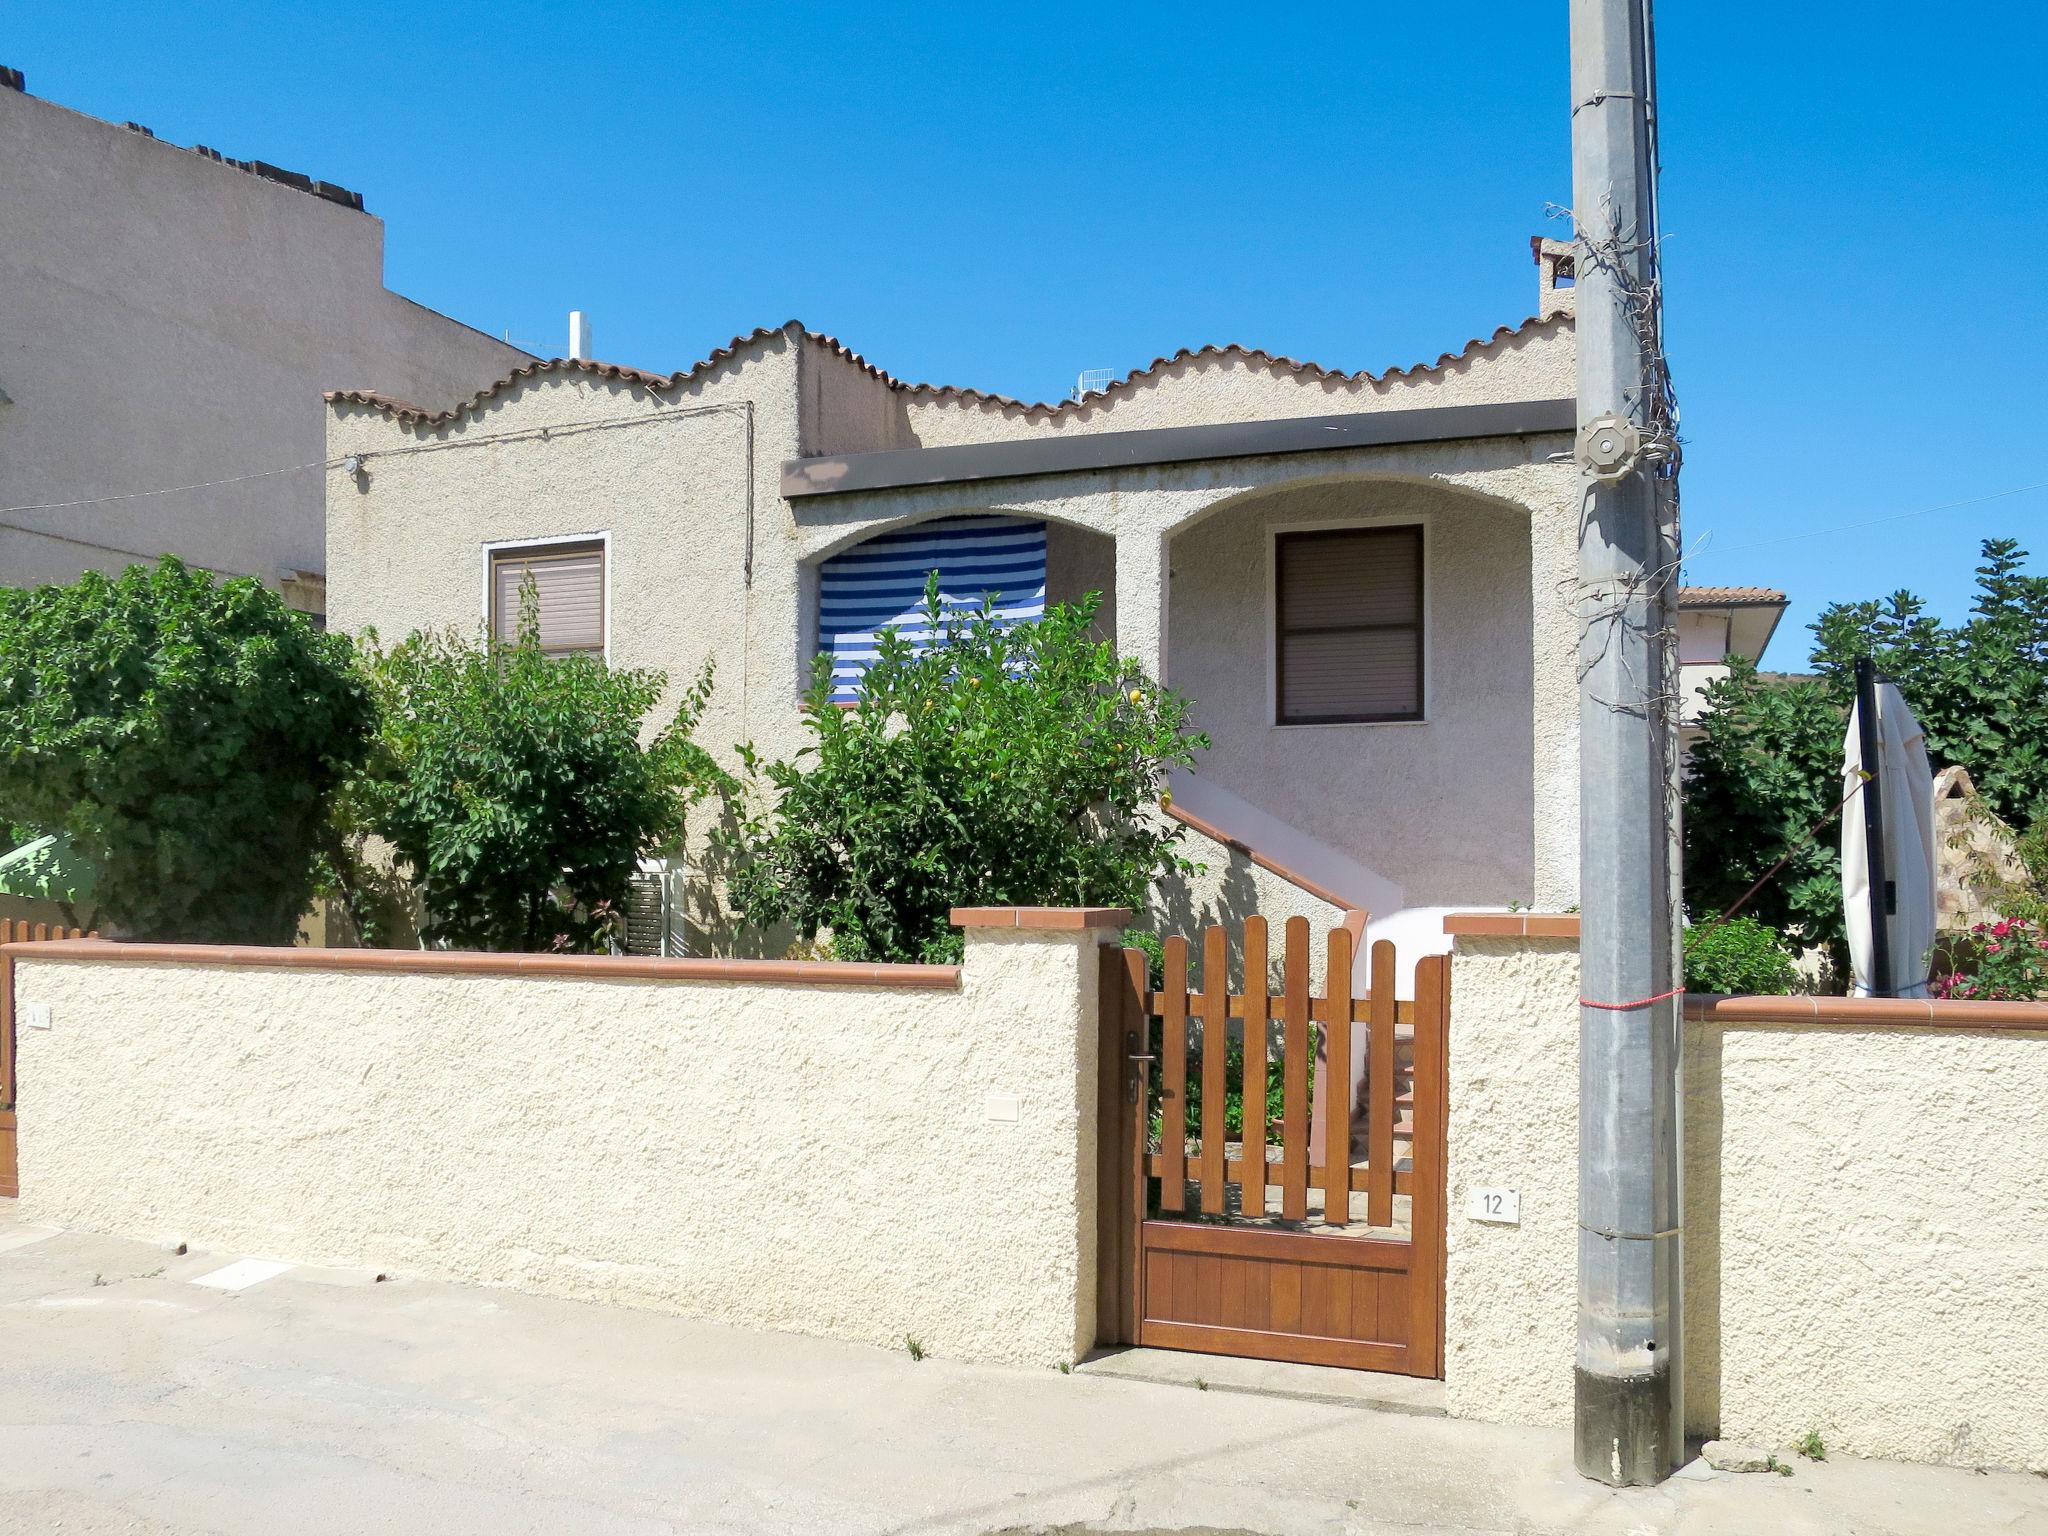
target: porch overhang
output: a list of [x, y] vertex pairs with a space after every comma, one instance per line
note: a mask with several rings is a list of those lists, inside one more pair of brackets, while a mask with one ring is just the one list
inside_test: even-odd
[[1065, 472], [1149, 466], [1198, 461], [1572, 432], [1576, 425], [1576, 401], [1568, 398], [1435, 407], [1009, 440], [986, 443], [785, 459], [782, 466], [781, 495], [793, 499], [887, 489], [1032, 477]]

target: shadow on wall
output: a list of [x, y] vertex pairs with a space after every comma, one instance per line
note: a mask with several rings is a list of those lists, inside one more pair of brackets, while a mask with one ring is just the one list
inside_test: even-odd
[[[1203, 930], [1218, 924], [1228, 932], [1228, 965], [1233, 975], [1243, 974], [1243, 919], [1260, 912], [1259, 886], [1248, 856], [1235, 850], [1213, 850], [1208, 871], [1193, 878], [1178, 873], [1154, 884], [1149, 918], [1161, 938], [1179, 935], [1189, 940], [1189, 986], [1198, 990], [1204, 984], [1200, 975]], [[1277, 992], [1283, 985], [1281, 925], [1276, 921], [1269, 941], [1271, 985]], [[1221, 877], [1213, 891], [1197, 894], [1195, 881], [1206, 883], [1214, 877], [1218, 852], [1223, 857]]]
[[791, 927], [780, 923], [766, 929], [746, 922], [727, 902], [726, 893], [737, 864], [733, 850], [740, 822], [732, 805], [720, 802], [718, 828], [709, 836], [699, 837], [692, 826], [683, 890], [686, 953], [691, 956], [745, 959], [824, 958], [815, 952], [796, 953], [797, 936]]

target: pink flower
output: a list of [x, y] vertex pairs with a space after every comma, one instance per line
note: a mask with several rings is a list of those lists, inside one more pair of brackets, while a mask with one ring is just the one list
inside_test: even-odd
[[2008, 935], [2013, 925], [2010, 921], [2001, 920], [1992, 927], [1990, 931], [1997, 937], [2002, 938]]

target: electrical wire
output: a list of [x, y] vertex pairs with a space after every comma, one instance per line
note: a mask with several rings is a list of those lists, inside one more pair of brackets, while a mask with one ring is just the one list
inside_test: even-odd
[[[72, 535], [12, 522], [0, 521], [0, 531], [25, 534], [100, 552], [153, 561], [162, 558], [164, 551], [150, 552], [77, 537]], [[187, 563], [201, 570], [224, 576], [249, 576], [259, 580], [265, 579], [255, 573], [188, 559]]]
[[[206, 490], [284, 475], [343, 467], [353, 460], [366, 466], [378, 460], [594, 431], [617, 429], [676, 419], [737, 411], [750, 414], [750, 402], [737, 400], [690, 407], [661, 407], [645, 415], [564, 421], [446, 441], [367, 450], [196, 483], [154, 488], [69, 501], [0, 507], [0, 518], [26, 513], [75, 509]], [[43, 533], [47, 530], [23, 528], [16, 531]]]

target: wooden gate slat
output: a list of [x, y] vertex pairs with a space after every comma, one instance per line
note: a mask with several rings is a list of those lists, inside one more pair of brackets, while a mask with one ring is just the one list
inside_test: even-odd
[[[1324, 1065], [1325, 1138], [1323, 1146], [1325, 1223], [1345, 1226], [1350, 1220], [1350, 1177], [1353, 1095], [1350, 1084], [1351, 1050], [1352, 934], [1340, 926], [1330, 931], [1327, 939], [1325, 981], [1329, 1002], [1323, 1057]], [[1378, 997], [1380, 988], [1376, 977], [1373, 996]]]
[[1229, 993], [1226, 931], [1221, 926], [1210, 926], [1204, 939], [1201, 1002], [1202, 1030], [1202, 1091], [1204, 1101], [1200, 1125], [1201, 1208], [1205, 1214], [1225, 1215], [1225, 1187], [1228, 1014]]
[[1304, 916], [1289, 917], [1284, 928], [1284, 992], [1282, 1218], [1296, 1222], [1306, 1219], [1309, 1160], [1309, 1069], [1310, 1047], [1308, 959], [1309, 926]]
[[1413, 1079], [1415, 1100], [1410, 1238], [1414, 1253], [1408, 1290], [1409, 1322], [1408, 1341], [1414, 1374], [1434, 1376], [1442, 1372], [1443, 1340], [1442, 1304], [1445, 1254], [1445, 1189], [1448, 1015], [1450, 957], [1437, 954], [1419, 959], [1416, 972], [1416, 1029]]
[[[1203, 990], [1188, 992], [1189, 939], [1166, 940], [1161, 990], [1145, 993], [1141, 956], [1124, 953], [1122, 992], [1141, 1032], [1159, 1019], [1160, 1134], [1151, 1136], [1142, 1098], [1102, 1107], [1106, 1125], [1130, 1139], [1132, 1176], [1115, 1218], [1135, 1231], [1128, 1268], [1113, 1274], [1127, 1285], [1135, 1343], [1432, 1376], [1441, 1374], [1448, 958], [1427, 956], [1417, 965], [1415, 1002], [1395, 1001], [1395, 949], [1385, 941], [1359, 956], [1355, 929], [1330, 934], [1324, 952], [1327, 985], [1310, 993], [1311, 929], [1297, 917], [1277, 936], [1262, 922], [1245, 923], [1243, 996], [1229, 993], [1229, 933], [1207, 928], [1200, 939]], [[1243, 1071], [1216, 1070], [1227, 1055], [1230, 1020], [1245, 1021]], [[1227, 1094], [1241, 1089], [1251, 1119], [1234, 1139], [1225, 1122]], [[1282, 1085], [1274, 1129], [1259, 1113], [1275, 1072]], [[1199, 1083], [1187, 1082], [1195, 1028], [1203, 1051]], [[1366, 1072], [1356, 1092], [1349, 1065], [1355, 1041]], [[1190, 1086], [1206, 1101], [1200, 1122], [1185, 1109]], [[1148, 1174], [1161, 1180], [1154, 1217], [1147, 1219]], [[1402, 1139], [1412, 1142], [1413, 1156], [1397, 1171], [1393, 1154]], [[1408, 1206], [1407, 1231], [1393, 1230], [1397, 1201]], [[1328, 1090], [1319, 1121], [1312, 1086], [1319, 1080]], [[1236, 1220], [1227, 1201], [1232, 1182], [1243, 1192]], [[1353, 1236], [1361, 1217], [1380, 1230], [1377, 1236]], [[1279, 1043], [1268, 1050], [1259, 1025], [1269, 1021]], [[1264, 1225], [1270, 1211], [1296, 1229]], [[1106, 1023], [1102, 1050], [1118, 1048]], [[1099, 1301], [1116, 1288], [1106, 1275]], [[1283, 981], [1268, 982], [1275, 959]], [[1266, 1196], [1279, 1184], [1277, 1208]]]
[[1368, 1056], [1368, 1163], [1370, 1171], [1367, 1201], [1367, 1220], [1373, 1227], [1387, 1227], [1393, 1224], [1393, 1197], [1395, 1064], [1394, 1005], [1396, 961], [1393, 943], [1383, 939], [1372, 945], [1370, 985], [1371, 1017]]
[[1148, 996], [1148, 961], [1144, 952], [1134, 948], [1123, 950], [1124, 980], [1122, 1007], [1127, 1048], [1134, 1059], [1126, 1063], [1135, 1079], [1126, 1089], [1122, 1109], [1127, 1161], [1124, 1171], [1124, 1213], [1130, 1225], [1125, 1254], [1122, 1301], [1123, 1342], [1136, 1343], [1143, 1313], [1145, 1249], [1136, 1232], [1147, 1211], [1149, 1136], [1148, 1111], [1152, 1068], [1157, 1064], [1149, 1061], [1150, 1022]]
[[1164, 940], [1163, 983], [1159, 1011], [1161, 1023], [1161, 1143], [1160, 1210], [1179, 1212], [1185, 1209], [1186, 1074], [1187, 1020], [1187, 941], [1177, 934]]
[[1262, 1219], [1266, 1213], [1266, 1120], [1268, 1077], [1268, 932], [1265, 917], [1255, 914], [1245, 920], [1243, 947], [1244, 976], [1242, 1006], [1244, 1041], [1242, 1094], [1244, 1107], [1241, 1211], [1247, 1218]]

